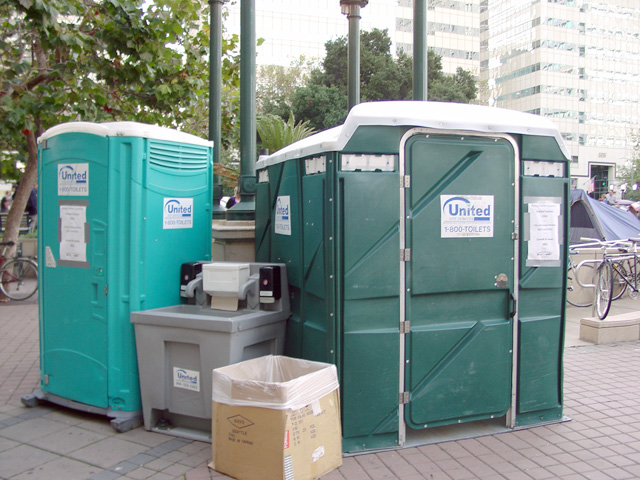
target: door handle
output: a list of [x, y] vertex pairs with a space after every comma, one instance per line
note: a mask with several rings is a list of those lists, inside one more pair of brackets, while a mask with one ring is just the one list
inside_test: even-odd
[[517, 312], [517, 300], [512, 292], [511, 294], [510, 292], [510, 296], [512, 304], [512, 309], [509, 315], [509, 318], [514, 318]]

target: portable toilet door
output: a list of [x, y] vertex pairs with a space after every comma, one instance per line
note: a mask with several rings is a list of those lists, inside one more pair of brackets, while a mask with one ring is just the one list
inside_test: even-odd
[[[444, 425], [502, 417], [513, 407], [513, 380], [518, 288], [518, 195], [517, 182], [519, 166], [518, 146], [511, 137], [491, 134], [443, 132], [415, 128], [405, 133], [400, 148], [400, 174], [405, 183], [400, 196], [400, 237], [404, 260], [400, 262], [400, 288], [401, 330], [407, 333], [401, 342], [401, 389], [410, 400], [403, 406], [406, 425], [415, 430]], [[402, 427], [399, 442], [404, 443]]]

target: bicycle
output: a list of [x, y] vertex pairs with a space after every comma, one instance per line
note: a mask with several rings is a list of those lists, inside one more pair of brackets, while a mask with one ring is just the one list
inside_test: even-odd
[[4, 246], [0, 259], [0, 292], [9, 299], [18, 301], [25, 300], [33, 296], [38, 288], [38, 270], [37, 263], [32, 259], [27, 257], [17, 256], [7, 261], [6, 254], [8, 249], [16, 244], [13, 242], [0, 242], [0, 246]]
[[572, 248], [569, 252], [568, 262], [567, 285], [567, 290], [566, 299], [568, 303], [576, 307], [588, 307], [593, 305], [593, 293], [592, 289], [596, 286], [593, 283], [594, 269], [593, 265], [584, 262], [577, 265], [572, 261], [571, 255], [576, 255], [578, 252]]
[[[630, 239], [625, 241], [598, 242], [602, 247], [603, 257], [596, 270], [596, 289], [594, 303], [596, 313], [599, 319], [603, 320], [608, 314], [612, 300], [620, 298], [628, 290], [631, 298], [636, 298], [638, 294], [638, 270], [639, 254], [636, 246], [640, 239]], [[609, 253], [609, 248], [617, 248], [618, 253]], [[633, 253], [628, 252], [633, 246]]]

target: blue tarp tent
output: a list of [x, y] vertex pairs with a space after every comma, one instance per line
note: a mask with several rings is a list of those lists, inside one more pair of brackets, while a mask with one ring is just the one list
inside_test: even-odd
[[571, 189], [570, 229], [570, 244], [584, 243], [583, 238], [596, 238], [600, 240], [617, 240], [640, 236], [640, 221], [633, 214], [616, 207], [604, 203], [589, 197], [583, 189]]

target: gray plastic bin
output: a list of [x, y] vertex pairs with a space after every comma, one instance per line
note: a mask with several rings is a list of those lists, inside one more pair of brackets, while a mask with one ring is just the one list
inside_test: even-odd
[[192, 439], [210, 442], [211, 422], [211, 373], [213, 369], [270, 354], [279, 355], [283, 353], [285, 329], [288, 312], [261, 310], [222, 311], [194, 305], [177, 305], [158, 309], [131, 313], [131, 322], [135, 325], [144, 425], [146, 429]]

